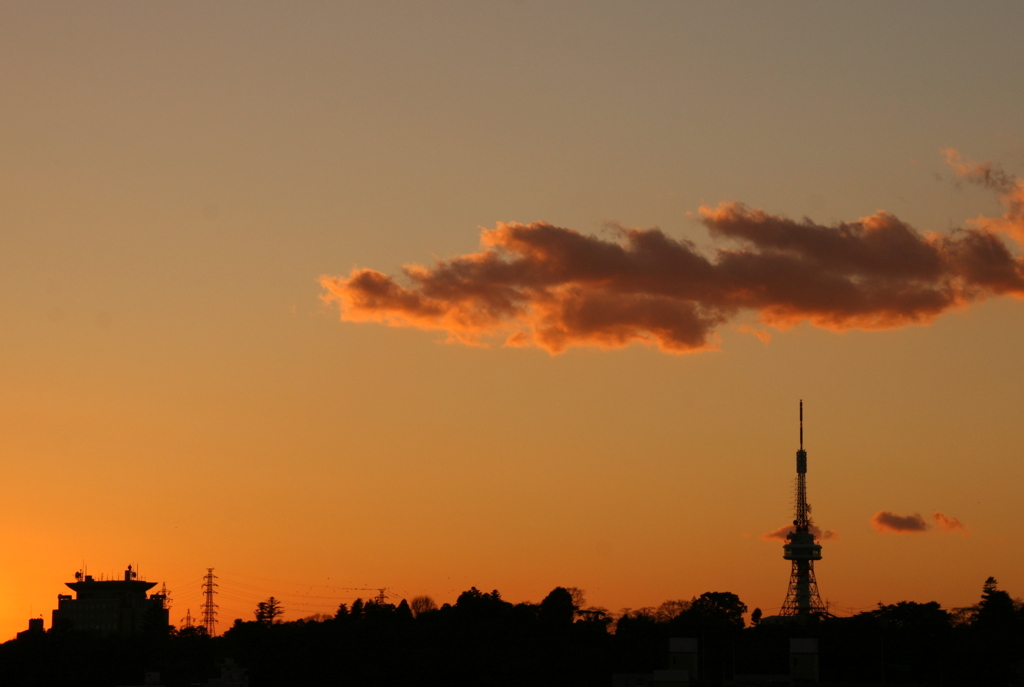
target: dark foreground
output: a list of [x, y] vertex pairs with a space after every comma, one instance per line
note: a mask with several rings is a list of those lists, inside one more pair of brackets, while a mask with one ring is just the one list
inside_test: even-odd
[[34, 686], [73, 685], [104, 687], [144, 684], [146, 673], [168, 687], [229, 683], [215, 681], [227, 659], [244, 668], [251, 687], [286, 685], [612, 686], [614, 674], [645, 673], [669, 667], [669, 637], [697, 637], [702, 684], [780, 684], [789, 674], [790, 637], [813, 637], [818, 639], [820, 680], [824, 684], [1021, 685], [1018, 668], [1024, 655], [1024, 612], [990, 579], [977, 606], [948, 613], [935, 603], [902, 602], [846, 618], [825, 618], [800, 625], [763, 621], [752, 627], [744, 627], [745, 607], [733, 593], [707, 593], [688, 602], [667, 602], [663, 607], [623, 613], [614, 623], [603, 609], [578, 609], [570, 592], [558, 587], [540, 604], [510, 604], [496, 592], [465, 591], [454, 605], [420, 609], [415, 615], [405, 601], [397, 605], [356, 602], [333, 616], [279, 623], [272, 617], [250, 622], [238, 621], [220, 637], [209, 637], [202, 628], [153, 628], [140, 636], [99, 638], [64, 627], [26, 635], [0, 646], [0, 685]]

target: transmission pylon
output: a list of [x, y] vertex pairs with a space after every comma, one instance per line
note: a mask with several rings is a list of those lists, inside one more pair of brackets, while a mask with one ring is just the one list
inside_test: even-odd
[[803, 404], [800, 400], [800, 447], [796, 455], [796, 463], [795, 510], [794, 529], [787, 536], [787, 542], [784, 546], [784, 559], [792, 561], [791, 577], [786, 599], [780, 612], [784, 616], [795, 616], [800, 618], [823, 617], [827, 615], [827, 610], [820, 597], [813, 568], [814, 561], [822, 559], [821, 546], [815, 542], [815, 537], [811, 530], [811, 508], [806, 499], [807, 454], [803, 447]]
[[214, 603], [215, 587], [219, 586], [214, 580], [218, 578], [213, 573], [214, 568], [208, 568], [202, 586], [204, 597], [202, 626], [205, 628], [209, 636], [216, 636], [216, 618], [218, 605]]
[[161, 601], [163, 608], [168, 609], [170, 608], [171, 597], [169, 592], [166, 586], [166, 582], [162, 583], [160, 592], [156, 595]]

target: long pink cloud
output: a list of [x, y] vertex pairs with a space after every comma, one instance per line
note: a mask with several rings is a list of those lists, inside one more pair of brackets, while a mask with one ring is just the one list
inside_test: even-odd
[[[925, 518], [918, 513], [904, 516], [888, 511], [878, 511], [872, 518], [872, 525], [880, 532], [907, 533], [923, 533], [929, 530], [932, 526]], [[939, 529], [948, 532], [959, 532], [967, 537], [966, 529], [959, 519], [947, 516], [941, 512], [937, 511], [933, 514], [932, 519]]]
[[754, 312], [763, 324], [782, 329], [804, 321], [829, 330], [890, 328], [927, 323], [950, 309], [1002, 294], [1024, 296], [1024, 259], [1013, 256], [996, 229], [976, 224], [949, 234], [920, 233], [890, 213], [880, 212], [856, 221], [828, 226], [774, 215], [736, 203], [701, 208], [701, 221], [719, 245], [713, 252], [700, 251], [692, 242], [671, 238], [659, 229], [619, 229], [616, 238], [604, 239], [546, 223], [503, 223], [481, 233], [481, 251], [438, 261], [432, 266], [407, 265], [399, 279], [371, 269], [354, 269], [346, 276], [321, 276], [324, 300], [338, 305], [343, 320], [443, 331], [450, 340], [480, 346], [497, 340], [511, 346], [537, 346], [555, 355], [572, 346], [622, 347], [636, 342], [655, 345], [665, 352], [684, 353], [716, 347], [718, 329], [744, 312]]

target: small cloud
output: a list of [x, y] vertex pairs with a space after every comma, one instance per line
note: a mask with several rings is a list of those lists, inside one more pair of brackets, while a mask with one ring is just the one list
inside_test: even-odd
[[962, 180], [997, 193], [1007, 211], [1000, 217], [990, 217], [982, 215], [967, 222], [972, 229], [984, 232], [994, 232], [1008, 235], [1019, 244], [1024, 246], [1024, 179], [1020, 179], [988, 161], [978, 162], [963, 159], [958, 151], [952, 148], [941, 150], [958, 181]]
[[928, 529], [929, 525], [919, 513], [914, 513], [913, 515], [903, 516], [887, 511], [880, 511], [872, 517], [872, 524], [878, 532], [908, 533], [923, 533]]
[[762, 534], [762, 538], [766, 540], [779, 540], [784, 541], [789, 533], [793, 531], [794, 527], [793, 525], [785, 525], [773, 531]]
[[963, 159], [960, 152], [953, 148], [947, 148], [940, 151], [944, 156], [946, 163], [951, 167], [956, 177], [992, 190], [1004, 195], [1011, 195], [1017, 187], [1017, 179], [998, 166], [986, 161], [981, 163]]
[[959, 519], [950, 517], [940, 512], [936, 511], [932, 516], [939, 528], [948, 532], [960, 531], [966, 537], [966, 530], [963, 524]]
[[772, 336], [770, 332], [764, 329], [760, 329], [749, 325], [740, 325], [736, 328], [739, 332], [747, 334], [752, 334], [758, 338], [763, 344], [769, 344], [771, 340]]
[[[778, 528], [776, 530], [763, 534], [762, 538], [766, 540], [777, 540], [784, 541], [787, 539], [787, 535], [795, 529], [794, 525], [789, 524]], [[838, 533], [832, 530], [822, 530], [816, 525], [812, 523], [810, 526], [810, 532], [819, 540], [838, 539]]]

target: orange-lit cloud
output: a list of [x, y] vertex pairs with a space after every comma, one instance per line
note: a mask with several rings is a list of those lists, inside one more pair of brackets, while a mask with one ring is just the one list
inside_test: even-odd
[[748, 325], [739, 325], [736, 330], [747, 334], [751, 334], [755, 336], [764, 344], [769, 344], [771, 340], [772, 336], [770, 332], [764, 329], [758, 328]]
[[[785, 541], [788, 534], [794, 530], [792, 523], [781, 527], [773, 531], [763, 534], [762, 538], [766, 540], [776, 540]], [[831, 530], [822, 530], [816, 525], [812, 523], [810, 526], [810, 532], [819, 540], [838, 539], [838, 533]]]
[[966, 529], [959, 519], [949, 517], [940, 512], [936, 511], [933, 515], [933, 519], [942, 530], [950, 532], [959, 531], [966, 536]]
[[1018, 178], [988, 161], [980, 163], [971, 161], [965, 161], [957, 150], [949, 148], [942, 151], [947, 162], [958, 178], [997, 192], [1008, 211], [1001, 217], [995, 218], [982, 215], [969, 221], [970, 226], [981, 230], [1005, 233], [1014, 239], [1019, 245], [1024, 246], [1024, 180]]
[[371, 269], [355, 269], [347, 276], [321, 276], [325, 300], [339, 305], [343, 320], [377, 322], [444, 332], [449, 340], [482, 346], [495, 339], [509, 346], [536, 346], [555, 354], [573, 346], [621, 347], [636, 342], [655, 345], [665, 352], [684, 353], [716, 347], [716, 330], [742, 312], [755, 312], [762, 324], [782, 329], [804, 321], [829, 330], [889, 328], [927, 323], [952, 308], [1001, 294], [1024, 295], [1024, 258], [1014, 257], [997, 233], [979, 225], [946, 235], [920, 233], [893, 215], [882, 211], [854, 222], [829, 226], [773, 215], [734, 202], [701, 208], [701, 221], [721, 245], [709, 255], [688, 241], [671, 238], [658, 229], [618, 229], [617, 240], [606, 240], [542, 222], [529, 224], [503, 223], [482, 232], [482, 251], [436, 262], [432, 267], [406, 266], [401, 280]]
[[907, 533], [923, 533], [928, 529], [929, 525], [921, 515], [917, 513], [907, 516], [903, 516], [887, 511], [880, 511], [872, 517], [872, 523], [876, 530], [880, 532]]

